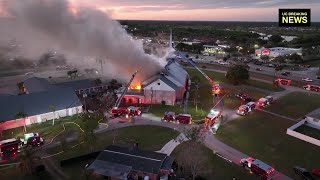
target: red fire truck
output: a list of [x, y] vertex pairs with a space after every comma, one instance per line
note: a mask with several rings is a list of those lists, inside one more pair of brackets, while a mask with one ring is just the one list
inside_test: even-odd
[[0, 156], [2, 156], [7, 153], [16, 153], [21, 146], [19, 145], [21, 145], [21, 141], [19, 139], [13, 138], [12, 139], [8, 139], [6, 140], [0, 141]]
[[275, 169], [261, 161], [257, 159], [251, 158], [253, 157], [249, 157], [240, 160], [240, 164], [244, 167], [248, 169], [253, 173], [258, 175], [263, 179], [267, 180], [271, 180], [273, 177], [275, 173]]
[[176, 122], [184, 124], [191, 124], [192, 122], [192, 118], [190, 114], [180, 114], [175, 117]]
[[279, 84], [280, 85], [286, 85], [290, 86], [292, 81], [292, 80], [285, 79], [281, 78], [277, 78], [276, 80], [275, 78], [275, 82]]
[[131, 106], [129, 107], [119, 107], [122, 100], [125, 94], [128, 90], [133, 80], [138, 72], [137, 70], [132, 76], [129, 82], [126, 86], [119, 98], [117, 100], [114, 106], [111, 111], [112, 117], [116, 117], [123, 116], [125, 115], [128, 119], [128, 117], [136, 116], [140, 116], [142, 112], [140, 108], [138, 107]]
[[314, 85], [309, 85], [311, 84], [303, 86], [304, 89], [311, 91], [320, 92], [320, 86]]
[[207, 116], [205, 118], [205, 127], [207, 127], [207, 128], [212, 126], [215, 122], [216, 120], [222, 116], [222, 111], [220, 111], [216, 109], [211, 109], [211, 110]]
[[161, 120], [169, 122], [175, 121], [175, 112], [165, 112], [164, 116]]

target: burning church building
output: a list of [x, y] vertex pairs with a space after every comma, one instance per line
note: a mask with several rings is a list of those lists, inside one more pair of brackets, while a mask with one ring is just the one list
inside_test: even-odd
[[[187, 72], [177, 63], [172, 59], [170, 59], [162, 72], [156, 74], [148, 79], [147, 79], [140, 83], [142, 84], [135, 87], [130, 88], [125, 95], [122, 100], [123, 103], [128, 104], [157, 104], [174, 105], [182, 103], [185, 100], [189, 80], [189, 76]], [[118, 97], [119, 97], [121, 93], [119, 90]]]

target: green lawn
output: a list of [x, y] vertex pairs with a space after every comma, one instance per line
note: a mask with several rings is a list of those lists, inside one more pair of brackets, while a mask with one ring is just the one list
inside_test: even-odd
[[306, 125], [303, 125], [299, 127], [294, 130], [295, 131], [303, 134], [317, 139], [320, 140], [320, 130]]
[[[202, 156], [206, 159], [203, 163], [207, 170], [204, 170], [204, 171], [200, 173], [200, 176], [205, 178], [209, 180], [212, 179], [229, 179], [231, 180], [233, 176], [237, 179], [244, 179], [248, 180], [257, 178], [253, 175], [250, 175], [249, 172], [242, 168], [234, 164], [228, 162], [217, 156], [213, 153], [213, 151], [202, 145], [199, 146], [197, 146], [198, 151], [200, 151]], [[176, 158], [176, 160], [179, 154], [179, 153], [183, 153], [183, 150], [187, 149], [189, 142], [185, 142], [178, 146], [177, 146], [175, 150], [173, 151], [172, 156]], [[179, 165], [179, 160], [178, 163]]]
[[320, 156], [315, 155], [320, 152], [320, 148], [314, 145], [292, 137], [286, 134], [286, 129], [294, 124], [292, 121], [261, 112], [252, 112], [250, 115], [236, 119], [220, 127], [219, 131], [217, 133], [217, 137], [224, 142], [246, 154], [259, 159], [274, 167], [277, 170], [295, 179], [298, 178], [292, 170], [292, 167], [296, 165], [302, 166], [308, 169], [316, 168], [319, 166]]
[[275, 103], [265, 109], [275, 113], [292, 118], [299, 118], [320, 107], [320, 95], [305, 93], [297, 92], [293, 92], [275, 101]]
[[[81, 123], [81, 119], [76, 115], [74, 116], [66, 117], [58, 119], [55, 120], [55, 124], [56, 125], [52, 126], [52, 120], [38, 124], [34, 124], [30, 126], [27, 126], [27, 132], [37, 132], [47, 141], [49, 141], [60, 132], [63, 130], [63, 123], [70, 122]], [[2, 131], [2, 137], [0, 137], [0, 139], [5, 139], [17, 137], [23, 137], [23, 127]], [[78, 127], [72, 124], [66, 124], [66, 131], [78, 131]]]
[[[141, 149], [148, 150], [156, 151], [161, 149], [164, 145], [172, 139], [178, 136], [178, 132], [175, 131], [168, 128], [155, 126], [132, 126], [134, 127], [129, 127], [118, 129], [97, 134], [95, 142], [92, 144], [94, 147], [94, 151], [99, 151], [104, 149], [107, 145], [111, 145], [114, 139], [115, 145], [126, 146], [132, 146], [136, 142], [138, 142]], [[83, 144], [71, 149], [70, 147], [74, 146], [77, 142], [67, 144], [66, 152], [59, 155], [54, 158], [58, 160], [66, 159], [77, 156], [89, 153], [89, 149], [87, 144]], [[62, 151], [61, 145], [53, 148], [47, 149], [48, 153], [52, 154]]]

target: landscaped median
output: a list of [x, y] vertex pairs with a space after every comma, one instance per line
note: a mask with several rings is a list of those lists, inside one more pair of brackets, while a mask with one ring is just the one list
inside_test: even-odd
[[244, 117], [241, 117], [230, 122], [220, 127], [220, 128], [216, 135], [220, 140], [229, 145], [248, 155], [261, 160], [272, 166], [277, 170], [285, 174], [294, 179], [300, 178], [293, 172], [292, 167], [298, 165], [310, 169], [318, 168], [320, 160], [320, 156], [317, 155], [320, 151], [319, 147], [290, 136], [286, 134], [287, 129], [295, 123], [295, 122], [285, 119], [263, 112], [256, 111]]

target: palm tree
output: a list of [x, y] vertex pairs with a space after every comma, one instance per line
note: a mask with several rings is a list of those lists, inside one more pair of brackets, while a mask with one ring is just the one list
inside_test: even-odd
[[53, 121], [52, 125], [54, 125], [55, 119], [55, 109], [56, 111], [55, 106], [51, 105], [53, 106], [49, 106], [49, 110], [53, 112]]
[[23, 148], [22, 151], [19, 156], [20, 163], [18, 164], [17, 168], [19, 168], [20, 172], [26, 175], [30, 175], [32, 172], [32, 158], [33, 154], [31, 153], [33, 153], [31, 149], [29, 148]]
[[22, 111], [20, 112], [18, 112], [15, 116], [16, 120], [17, 119], [23, 118], [24, 120], [24, 132], [27, 132], [26, 125], [26, 120], [27, 114]]

